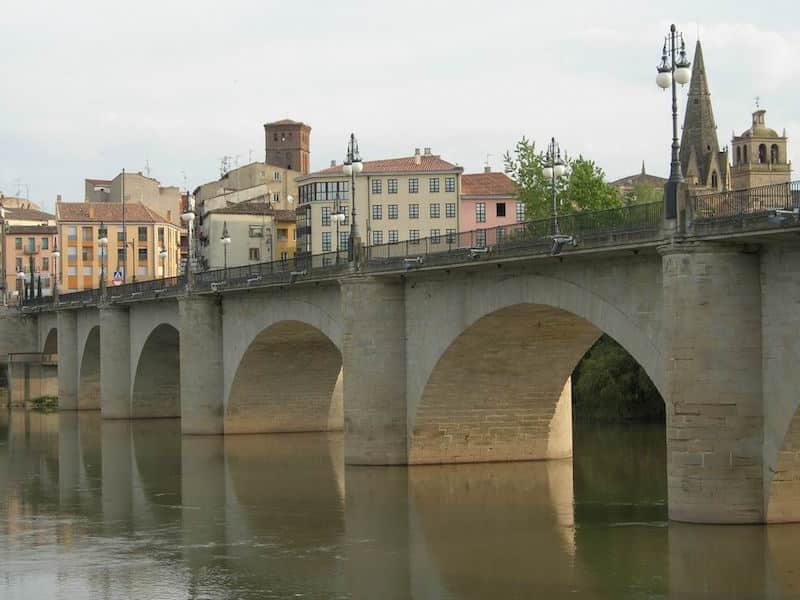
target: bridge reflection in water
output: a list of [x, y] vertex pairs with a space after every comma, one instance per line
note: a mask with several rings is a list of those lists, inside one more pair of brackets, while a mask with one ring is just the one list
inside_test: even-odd
[[178, 420], [102, 421], [97, 413], [36, 414], [19, 411], [0, 414], [0, 598], [68, 597], [259, 598], [302, 596], [308, 598], [529, 598], [534, 591], [548, 597], [684, 596], [702, 592], [725, 597], [770, 597], [800, 593], [800, 571], [796, 567], [797, 526], [766, 527], [681, 525], [667, 522], [663, 427], [576, 430], [575, 460], [406, 467], [344, 467], [341, 434], [284, 434], [237, 436], [181, 436]]

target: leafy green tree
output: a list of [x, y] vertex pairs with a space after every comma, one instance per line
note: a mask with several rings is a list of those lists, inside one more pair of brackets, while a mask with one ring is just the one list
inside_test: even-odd
[[[517, 199], [526, 205], [526, 218], [530, 220], [547, 219], [552, 213], [552, 181], [544, 175], [545, 152], [536, 150], [536, 143], [523, 138], [516, 145], [513, 152], [507, 151], [504, 157], [505, 171], [517, 185]], [[556, 201], [560, 215], [583, 210], [600, 210], [622, 206], [622, 202], [615, 190], [606, 183], [604, 172], [592, 161], [580, 157], [573, 159], [567, 158], [568, 175], [556, 179]]]
[[645, 185], [640, 183], [636, 185], [633, 189], [625, 194], [623, 200], [626, 205], [643, 204], [658, 202], [663, 200], [663, 188]]

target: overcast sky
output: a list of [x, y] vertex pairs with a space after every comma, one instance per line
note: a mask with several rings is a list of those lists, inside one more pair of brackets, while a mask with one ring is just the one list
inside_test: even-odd
[[[676, 20], [692, 51], [700, 32], [721, 145], [749, 126], [756, 95], [767, 110], [767, 124], [790, 135], [790, 157], [798, 161], [800, 126], [800, 11], [793, 2], [773, 0], [764, 11], [754, 3], [710, 2], [647, 2], [580, 0], [546, 4], [529, 0], [364, 2], [196, 0], [189, 2], [138, 0], [134, 2], [0, 0], [0, 192], [23, 194], [51, 209], [57, 193], [69, 201], [81, 201], [85, 177], [110, 178], [122, 169], [143, 170], [148, 160], [152, 175], [167, 185], [194, 186], [218, 177], [221, 156], [238, 156], [239, 164], [263, 158], [263, 122], [289, 117], [312, 125], [312, 169], [342, 160], [350, 130], [356, 131], [365, 160], [407, 155], [424, 145], [470, 172], [481, 170], [487, 158], [494, 169], [501, 170], [503, 153], [523, 135], [542, 143], [554, 135], [569, 152], [593, 158], [611, 179], [637, 172], [644, 159], [649, 173], [668, 175], [671, 101], [654, 83], [662, 41], [671, 20]], [[681, 92], [680, 115], [685, 103], [686, 88]]]

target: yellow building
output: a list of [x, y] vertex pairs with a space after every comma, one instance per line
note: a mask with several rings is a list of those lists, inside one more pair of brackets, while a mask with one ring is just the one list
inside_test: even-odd
[[[426, 147], [423, 152], [416, 148], [414, 156], [363, 162], [363, 171], [355, 177], [357, 222], [364, 245], [376, 245], [429, 237], [437, 243], [446, 244], [447, 237], [456, 235], [459, 228], [458, 202], [460, 177], [464, 168], [444, 160]], [[297, 211], [298, 253], [315, 254], [347, 250], [350, 228], [351, 200], [351, 178], [342, 172], [342, 165], [333, 165], [329, 168], [298, 178], [300, 201]], [[330, 218], [338, 210], [346, 211], [347, 217], [343, 223]]]
[[[119, 203], [97, 202], [57, 203], [56, 208], [61, 264], [59, 269], [60, 291], [64, 293], [99, 287], [101, 268], [101, 247], [99, 243], [99, 230], [102, 223], [107, 229], [108, 246], [107, 251], [108, 259], [102, 261], [107, 284], [112, 285], [115, 272], [123, 273], [126, 283], [163, 277], [172, 277], [179, 274], [180, 249], [180, 228], [140, 203], [124, 204], [125, 229], [127, 236], [127, 253], [125, 246], [122, 226], [123, 222], [123, 205]], [[162, 250], [167, 251], [164, 259], [160, 255]]]

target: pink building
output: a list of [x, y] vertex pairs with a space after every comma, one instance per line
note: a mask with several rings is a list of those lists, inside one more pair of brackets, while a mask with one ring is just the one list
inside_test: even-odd
[[525, 220], [524, 204], [515, 200], [515, 184], [506, 174], [491, 172], [488, 167], [484, 173], [461, 175], [461, 186], [459, 224], [461, 232], [479, 229], [484, 229], [513, 224]]

